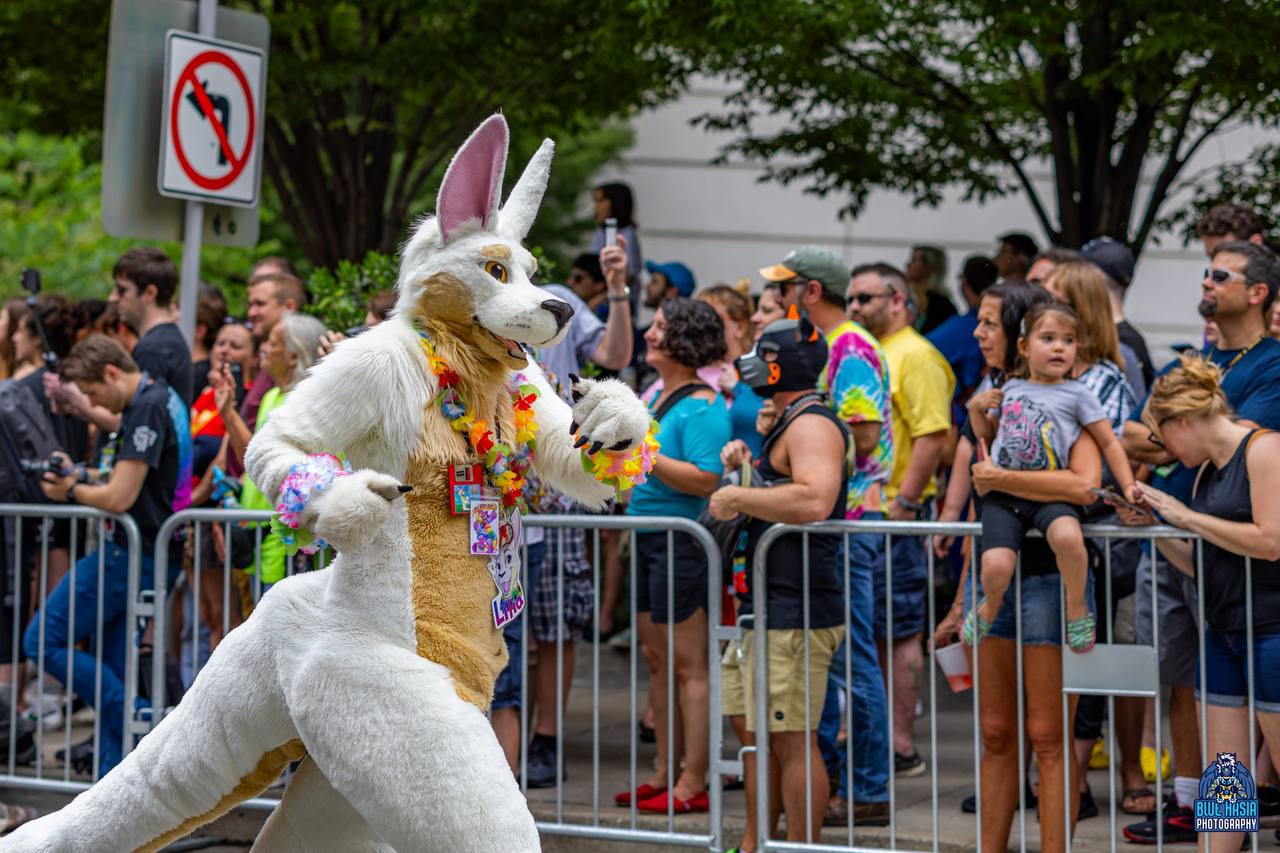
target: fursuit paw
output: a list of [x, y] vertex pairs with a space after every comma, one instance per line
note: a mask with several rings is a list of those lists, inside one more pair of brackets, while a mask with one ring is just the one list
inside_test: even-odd
[[347, 476], [336, 478], [330, 488], [314, 497], [301, 519], [316, 535], [338, 551], [345, 552], [356, 550], [369, 543], [384, 525], [394, 501], [412, 489], [395, 478], [370, 470], [364, 469]]
[[599, 380], [583, 379], [570, 373], [573, 403], [570, 433], [576, 436], [575, 446], [593, 454], [601, 450], [622, 451], [630, 449], [643, 441], [648, 430], [651, 416], [647, 408], [624, 383], [613, 379]]

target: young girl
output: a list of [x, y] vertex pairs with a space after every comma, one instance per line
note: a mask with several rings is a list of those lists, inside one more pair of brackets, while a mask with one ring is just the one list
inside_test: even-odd
[[[1071, 308], [1060, 303], [1043, 303], [1032, 308], [1025, 316], [1018, 344], [1019, 364], [1015, 376], [1002, 387], [975, 396], [969, 404], [972, 423], [982, 449], [990, 440], [995, 465], [1016, 470], [1052, 470], [1064, 467], [1082, 429], [1089, 431], [1130, 502], [1139, 497], [1128, 459], [1095, 395], [1085, 386], [1068, 378], [1076, 361], [1079, 320]], [[1031, 526], [1043, 532], [1055, 555], [1066, 589], [1067, 643], [1075, 653], [1087, 652], [1095, 644], [1096, 622], [1085, 601], [1088, 561], [1078, 507], [1062, 502], [1039, 503], [993, 492], [983, 504], [981, 572], [984, 599], [966, 616], [961, 637], [970, 647], [990, 631], [1015, 570], [1017, 555]], [[1000, 407], [998, 424], [988, 411]]]

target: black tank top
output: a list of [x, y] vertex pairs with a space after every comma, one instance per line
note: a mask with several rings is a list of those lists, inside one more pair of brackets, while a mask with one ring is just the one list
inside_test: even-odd
[[[1267, 430], [1254, 430], [1242, 441], [1229, 461], [1222, 469], [1215, 468], [1211, 462], [1204, 464], [1190, 506], [1196, 511], [1234, 522], [1253, 522], [1253, 512], [1246, 460], [1249, 444]], [[1203, 546], [1205, 615], [1209, 625], [1220, 631], [1246, 631], [1245, 559], [1205, 540]], [[1252, 559], [1252, 608], [1255, 634], [1280, 634], [1280, 562]]]
[[[782, 536], [771, 545], [768, 554], [768, 629], [799, 629], [804, 627], [803, 534], [794, 533]], [[810, 629], [844, 625], [843, 594], [837, 557], [842, 537], [837, 534], [809, 534], [809, 575]], [[776, 427], [765, 439], [756, 467], [757, 474], [767, 483], [785, 479], [770, 463], [770, 449], [796, 419], [809, 415], [824, 417], [840, 427], [844, 445], [842, 459], [848, 456], [849, 435], [842, 422], [826, 404], [809, 405], [789, 419], [780, 418]], [[739, 615], [752, 613], [752, 595], [749, 587], [755, 551], [760, 538], [773, 523], [752, 518], [746, 525], [747, 547], [748, 591], [739, 595]], [[845, 516], [847, 477], [842, 477], [837, 496], [827, 520], [842, 520]]]

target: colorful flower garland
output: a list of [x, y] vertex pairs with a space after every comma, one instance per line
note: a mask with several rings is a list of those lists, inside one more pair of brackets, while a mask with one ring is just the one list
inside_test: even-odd
[[611, 486], [620, 494], [645, 482], [654, 465], [660, 445], [655, 436], [659, 425], [652, 419], [645, 437], [638, 445], [623, 451], [613, 451], [602, 449], [591, 455], [585, 449], [581, 451], [583, 469], [598, 481]]
[[272, 531], [278, 534], [285, 545], [289, 556], [300, 550], [307, 555], [328, 547], [324, 540], [316, 537], [307, 528], [300, 526], [300, 517], [308, 502], [316, 494], [329, 488], [336, 478], [349, 475], [352, 471], [349, 463], [330, 453], [310, 454], [292, 466], [282, 485], [280, 497], [276, 507], [276, 513], [271, 522]]
[[511, 391], [515, 427], [514, 446], [498, 440], [487, 423], [470, 413], [468, 404], [461, 396], [458, 389], [460, 377], [437, 352], [425, 333], [419, 332], [421, 345], [427, 358], [430, 370], [436, 376], [440, 389], [437, 399], [441, 411], [454, 430], [464, 435], [473, 451], [481, 459], [486, 471], [486, 480], [501, 492], [503, 506], [524, 508], [522, 494], [532, 454], [536, 449], [537, 424], [532, 407], [538, 396], [537, 389], [525, 381], [523, 374], [517, 374], [515, 387]]

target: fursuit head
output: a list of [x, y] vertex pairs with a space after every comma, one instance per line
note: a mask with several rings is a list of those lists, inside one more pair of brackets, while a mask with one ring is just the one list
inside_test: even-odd
[[500, 208], [499, 198], [509, 139], [506, 121], [498, 114], [483, 122], [454, 156], [438, 194], [436, 214], [419, 222], [402, 251], [396, 308], [386, 322], [341, 343], [309, 372], [255, 436], [246, 454], [247, 473], [270, 496], [315, 454], [341, 454], [352, 470], [307, 499], [297, 522], [338, 552], [329, 569], [291, 576], [268, 591], [247, 621], [223, 639], [183, 700], [107, 776], [60, 811], [23, 826], [0, 844], [11, 851], [154, 851], [267, 789], [291, 762], [302, 761], [252, 849], [262, 851], [418, 851], [508, 853], [540, 850], [535, 824], [486, 718], [496, 678], [508, 660], [492, 602], [501, 584], [485, 556], [473, 556], [469, 516], [451, 514], [450, 470], [474, 470], [479, 458], [465, 431], [454, 428], [439, 398], [444, 390], [422, 341], [427, 340], [460, 398], [501, 437], [516, 435], [514, 388], [533, 386], [537, 439], [532, 474], [586, 506], [602, 506], [614, 491], [585, 470], [579, 447], [623, 449], [643, 442], [651, 416], [632, 392], [618, 381], [574, 381], [571, 406], [557, 395], [525, 349], [553, 345], [563, 338], [573, 310], [530, 282], [537, 263], [521, 243], [535, 218], [549, 174], [554, 145], [546, 139]]

